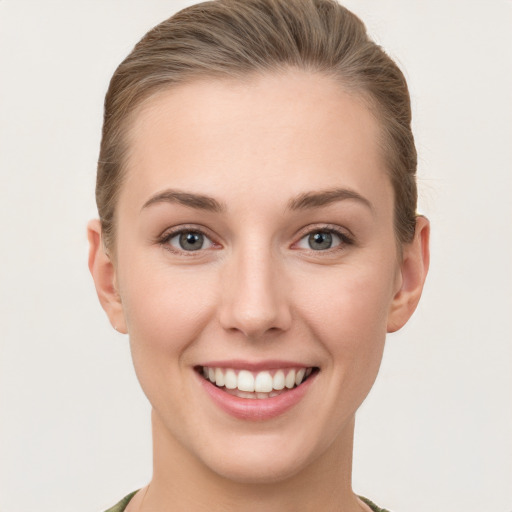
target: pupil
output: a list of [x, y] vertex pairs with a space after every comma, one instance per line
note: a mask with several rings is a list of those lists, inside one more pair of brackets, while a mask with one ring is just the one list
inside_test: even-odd
[[320, 250], [329, 249], [332, 244], [332, 236], [330, 233], [322, 232], [317, 232], [309, 236], [309, 244], [312, 249], [316, 250]]
[[201, 249], [203, 242], [203, 235], [199, 233], [190, 232], [181, 234], [180, 239], [180, 246], [185, 250], [190, 250], [192, 251]]

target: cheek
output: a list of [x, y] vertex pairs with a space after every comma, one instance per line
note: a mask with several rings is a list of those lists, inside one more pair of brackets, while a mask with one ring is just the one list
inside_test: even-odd
[[315, 276], [314, 280], [308, 280], [316, 284], [305, 293], [301, 292], [302, 300], [305, 306], [303, 311], [308, 311], [312, 322], [324, 327], [328, 338], [338, 333], [347, 336], [342, 342], [355, 338], [366, 332], [385, 330], [387, 317], [393, 294], [394, 270], [390, 267], [386, 268], [378, 266], [374, 267], [359, 268], [355, 266], [346, 266], [335, 270], [331, 269], [322, 276]]
[[323, 277], [315, 279], [315, 286], [308, 294], [301, 292], [298, 302], [301, 306], [301, 312], [313, 334], [323, 345], [324, 349], [330, 354], [330, 360], [333, 366], [343, 369], [343, 378], [353, 376], [357, 379], [367, 376], [373, 382], [379, 367], [386, 335], [388, 311], [393, 297], [394, 266], [369, 266], [364, 267], [348, 266], [330, 272]]
[[201, 335], [212, 316], [212, 299], [213, 279], [189, 269], [177, 269], [154, 261], [149, 265], [143, 262], [132, 261], [127, 267], [131, 270], [122, 290], [123, 305], [128, 328], [133, 365], [139, 382], [150, 403], [166, 417], [185, 417], [187, 400], [181, 398], [187, 396], [187, 374], [189, 348]]
[[307, 292], [301, 286], [295, 289], [298, 310], [297, 317], [301, 318], [310, 338], [314, 340], [321, 348], [323, 366], [321, 374], [324, 396], [324, 403], [330, 405], [318, 409], [316, 418], [310, 418], [312, 429], [317, 419], [322, 418], [321, 424], [329, 426], [319, 436], [324, 449], [334, 441], [353, 416], [372, 388], [378, 373], [382, 357], [386, 335], [387, 314], [391, 299], [393, 279], [388, 277], [391, 273], [381, 267], [382, 272], [366, 267], [348, 265], [316, 276], [314, 288]]
[[198, 337], [213, 313], [212, 303], [214, 302], [215, 276], [210, 272], [200, 272], [192, 268], [175, 268], [159, 261], [133, 259], [124, 267], [131, 270], [120, 280], [122, 284], [121, 293], [124, 311], [131, 342], [134, 362], [136, 366], [150, 361], [158, 366], [180, 363], [180, 356], [188, 346]]

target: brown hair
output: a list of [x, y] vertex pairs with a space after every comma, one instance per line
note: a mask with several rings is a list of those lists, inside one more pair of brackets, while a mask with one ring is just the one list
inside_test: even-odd
[[417, 158], [411, 126], [410, 98], [405, 78], [393, 60], [369, 38], [361, 20], [334, 0], [214, 0], [197, 4], [184, 9], [148, 32], [113, 74], [105, 100], [104, 121], [97, 176], [96, 198], [105, 244], [109, 248], [114, 240], [116, 203], [123, 178], [123, 167], [127, 151], [126, 133], [137, 106], [157, 91], [200, 78], [246, 78], [251, 74], [278, 71], [294, 67], [331, 76], [348, 90], [360, 95], [379, 120], [382, 128], [382, 146], [395, 197], [395, 229], [398, 241], [404, 243], [411, 241], [415, 233], [417, 192], [415, 179]]

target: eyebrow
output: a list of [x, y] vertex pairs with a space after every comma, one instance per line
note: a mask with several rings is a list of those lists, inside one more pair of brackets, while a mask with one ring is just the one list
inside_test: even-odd
[[354, 190], [343, 188], [337, 188], [316, 192], [309, 192], [301, 194], [289, 201], [287, 208], [291, 210], [303, 210], [313, 208], [317, 208], [331, 204], [331, 203], [346, 200], [355, 200], [367, 207], [373, 212], [374, 210], [372, 203], [367, 199]]
[[[355, 200], [361, 203], [367, 207], [373, 212], [373, 206], [370, 201], [355, 191], [350, 189], [342, 188], [338, 188], [315, 192], [309, 192], [303, 193], [290, 200], [287, 205], [287, 210], [303, 210], [317, 208], [331, 204], [331, 203], [346, 200]], [[172, 189], [168, 189], [156, 194], [146, 201], [141, 209], [142, 210], [154, 204], [163, 203], [177, 203], [191, 208], [218, 213], [226, 212], [226, 206], [212, 197], [206, 195], [180, 191]]]
[[141, 209], [142, 210], [154, 204], [161, 203], [177, 203], [191, 208], [213, 212], [219, 213], [226, 210], [225, 206], [212, 197], [200, 194], [190, 193], [171, 189], [167, 189], [154, 195], [147, 201], [146, 201]]

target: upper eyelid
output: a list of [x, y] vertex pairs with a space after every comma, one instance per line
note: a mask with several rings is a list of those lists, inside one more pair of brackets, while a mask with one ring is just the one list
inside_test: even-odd
[[[167, 241], [179, 234], [187, 231], [200, 233], [209, 239], [213, 244], [222, 246], [224, 244], [219, 241], [219, 237], [212, 233], [211, 230], [202, 225], [194, 224], [186, 224], [167, 228], [157, 237], [157, 242], [162, 242]], [[296, 244], [306, 236], [317, 231], [323, 231], [335, 233], [343, 239], [346, 238], [353, 240], [356, 238], [348, 228], [333, 224], [327, 223], [317, 223], [317, 224], [306, 226], [297, 231], [293, 238], [292, 246]]]
[[[163, 249], [176, 257], [183, 258], [183, 257], [195, 259], [199, 261], [208, 254], [212, 250], [217, 250], [223, 247], [215, 238], [208, 234], [208, 230], [206, 228], [195, 225], [189, 227], [181, 225], [179, 226], [171, 227], [164, 230], [153, 242]], [[209, 240], [211, 246], [191, 251], [176, 247], [170, 243], [171, 240], [182, 233], [188, 233], [192, 232], [199, 233]]]
[[214, 241], [215, 236], [212, 235], [210, 230], [203, 226], [197, 225], [182, 225], [178, 226], [166, 228], [159, 236], [158, 239], [166, 239], [171, 238], [176, 235], [185, 232], [196, 232], [200, 233], [205, 236]]
[[[314, 226], [309, 226], [299, 231], [295, 238], [295, 241], [290, 245], [290, 249], [295, 250], [300, 250], [313, 253], [319, 257], [323, 255], [326, 257], [329, 255], [335, 254], [348, 249], [348, 247], [356, 244], [356, 240], [351, 231], [338, 225], [322, 224]], [[316, 250], [299, 246], [300, 242], [313, 233], [322, 231], [332, 233], [340, 239], [340, 243], [334, 246], [324, 250]]]
[[[203, 226], [193, 225], [181, 225], [165, 229], [160, 235], [156, 237], [156, 243], [175, 253], [181, 253], [186, 254], [189, 256], [197, 256], [205, 251], [213, 249], [218, 249], [223, 247], [223, 244], [219, 242], [217, 237], [211, 235], [209, 230]], [[186, 251], [182, 249], [174, 248], [171, 250], [171, 245], [169, 242], [175, 237], [184, 232], [194, 232], [199, 233], [209, 240], [212, 245], [206, 248], [202, 248], [196, 251]]]
[[331, 224], [326, 224], [318, 223], [318, 224], [307, 226], [299, 230], [295, 236], [296, 236], [297, 241], [301, 239], [305, 236], [314, 232], [321, 231], [332, 232], [346, 238], [354, 239], [355, 237], [352, 232], [348, 228], [337, 225]]

